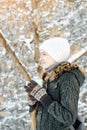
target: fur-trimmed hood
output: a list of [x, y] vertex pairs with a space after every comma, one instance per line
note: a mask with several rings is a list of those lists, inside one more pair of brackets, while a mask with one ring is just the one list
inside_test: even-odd
[[84, 80], [79, 80], [80, 79], [79, 76], [80, 76], [84, 77], [84, 78], [81, 79], [85, 79], [86, 78], [85, 77], [83, 72], [82, 72], [78, 66], [78, 65], [72, 63], [66, 62], [62, 62], [64, 63], [59, 64], [56, 66], [51, 67], [51, 68], [50, 70], [49, 68], [50, 72], [48, 70], [46, 71], [44, 72], [41, 66], [38, 67], [38, 72], [40, 76], [43, 80], [45, 82], [49, 81], [47, 80], [51, 81], [57, 78], [63, 74], [63, 73], [67, 72], [71, 72], [75, 74], [76, 77], [79, 81], [81, 86]]

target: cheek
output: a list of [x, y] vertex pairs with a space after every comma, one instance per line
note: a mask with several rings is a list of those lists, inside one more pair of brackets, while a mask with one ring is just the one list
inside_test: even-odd
[[44, 57], [40, 57], [40, 58], [39, 62], [42, 63], [44, 63], [46, 61]]
[[40, 63], [43, 68], [47, 68], [49, 65], [49, 60], [48, 60], [45, 58], [41, 58], [40, 61]]

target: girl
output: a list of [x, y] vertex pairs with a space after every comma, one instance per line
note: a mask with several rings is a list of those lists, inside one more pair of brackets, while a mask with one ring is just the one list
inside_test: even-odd
[[[42, 43], [40, 47], [40, 63], [42, 67], [43, 68], [39, 67], [38, 71], [43, 81], [43, 83], [42, 88], [36, 81], [32, 80], [30, 82], [26, 87], [25, 85], [26, 92], [28, 93], [30, 109], [31, 114], [33, 111], [34, 113], [36, 117], [36, 124], [34, 129], [37, 130], [70, 130], [70, 129], [74, 130], [74, 127], [72, 126], [76, 120], [78, 113], [78, 103], [80, 87], [81, 87], [83, 83], [85, 78], [83, 73], [82, 73], [77, 65], [67, 62], [69, 57], [70, 51], [70, 47], [68, 42], [66, 39], [58, 37], [54, 37], [54, 38], [49, 39]], [[34, 111], [35, 109], [36, 111], [35, 113]], [[38, 103], [38, 107], [37, 105]]]

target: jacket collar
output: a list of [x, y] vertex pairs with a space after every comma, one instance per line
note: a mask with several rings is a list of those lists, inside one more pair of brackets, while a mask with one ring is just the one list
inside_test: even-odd
[[73, 69], [77, 69], [80, 70], [78, 66], [75, 64], [67, 62], [62, 62], [64, 63], [56, 64], [50, 68], [48, 69], [46, 70], [48, 71], [43, 72], [43, 69], [42, 72], [41, 70], [39, 74], [41, 78], [42, 78], [44, 82], [47, 82], [48, 80], [51, 81], [57, 78], [64, 73], [69, 71]]

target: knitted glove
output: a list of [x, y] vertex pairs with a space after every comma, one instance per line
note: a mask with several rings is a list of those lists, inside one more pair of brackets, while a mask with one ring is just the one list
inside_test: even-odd
[[44, 96], [47, 94], [45, 88], [41, 87], [38, 83], [33, 80], [31, 80], [30, 83], [29, 82], [27, 86], [25, 86], [26, 92], [27, 92], [31, 95], [38, 101]]
[[36, 84], [38, 83], [33, 80], [31, 80], [29, 84], [28, 85], [27, 87], [26, 85], [26, 91], [31, 95], [38, 101], [42, 103], [44, 106], [45, 107], [47, 108], [48, 107], [51, 102], [52, 104], [52, 100], [51, 97], [47, 94], [46, 89], [42, 87], [38, 84]]
[[37, 101], [31, 94], [30, 96], [30, 92], [28, 90], [28, 86], [26, 86], [28, 85], [24, 86], [26, 93], [27, 91], [28, 97], [28, 103], [30, 106], [34, 105]]
[[30, 106], [35, 105], [37, 101], [34, 97], [29, 94], [28, 95], [28, 103]]

